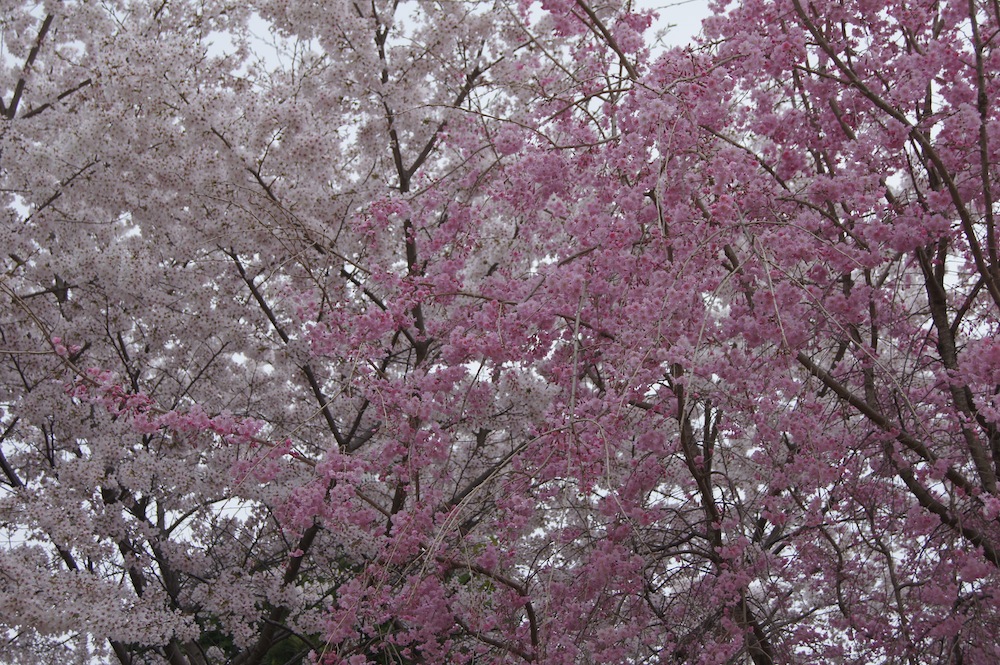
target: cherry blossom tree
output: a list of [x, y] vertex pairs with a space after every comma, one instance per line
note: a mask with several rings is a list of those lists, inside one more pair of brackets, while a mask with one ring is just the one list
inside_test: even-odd
[[[757, 558], [783, 569], [809, 593], [795, 608], [816, 618], [806, 622], [818, 657], [892, 661], [987, 662], [995, 659], [997, 543], [996, 472], [1000, 454], [996, 414], [997, 238], [994, 226], [997, 151], [996, 6], [968, 3], [817, 6], [798, 3], [746, 4], [710, 26], [734, 96], [725, 128], [710, 118], [699, 121], [702, 129], [719, 140], [720, 155], [753, 176], [728, 178], [702, 200], [706, 222], [722, 225], [726, 314], [717, 325], [739, 332], [736, 349], [746, 367], [767, 360], [769, 379], [754, 371], [754, 395], [742, 407], [741, 427], [752, 426], [755, 462], [766, 468], [767, 494], [757, 511], [765, 528], [797, 535], [787, 546], [766, 535]], [[787, 638], [771, 632], [774, 647]]]
[[462, 2], [162, 2], [4, 6], [1, 156], [4, 203], [2, 301], [0, 622], [7, 662], [333, 663], [500, 662], [576, 663], [995, 662], [1000, 499], [997, 489], [1000, 283], [994, 224], [998, 157], [996, 4], [756, 0], [717, 9], [697, 47], [652, 53], [649, 13], [629, 4]]
[[[529, 655], [539, 649], [540, 620], [522, 628], [522, 612], [534, 612], [523, 581], [498, 562], [517, 549], [494, 522], [513, 534], [527, 529], [528, 497], [508, 493], [507, 469], [542, 436], [548, 387], [530, 364], [548, 352], [547, 312], [506, 321], [505, 309], [531, 295], [547, 239], [519, 237], [518, 221], [490, 200], [525, 138], [558, 146], [599, 100], [620, 98], [616, 77], [607, 75], [606, 22], [627, 10], [586, 7], [588, 30], [514, 5], [347, 3], [330, 5], [161, 3], [11, 5], [3, 17], [5, 56], [3, 354], [3, 611], [7, 660], [25, 662], [271, 662], [315, 653], [348, 659], [472, 658], [492, 650]], [[269, 24], [276, 55], [270, 55], [250, 31], [251, 18]]]

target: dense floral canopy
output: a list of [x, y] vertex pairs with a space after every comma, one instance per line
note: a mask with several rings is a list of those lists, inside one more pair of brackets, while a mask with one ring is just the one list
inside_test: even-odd
[[330, 663], [995, 663], [1000, 657], [1000, 254], [996, 221], [1000, 208], [1000, 6], [993, 0], [751, 0], [719, 5], [692, 47], [655, 48], [651, 12], [629, 3], [582, 0], [325, 0], [69, 0], [0, 4], [0, 662], [233, 664]]

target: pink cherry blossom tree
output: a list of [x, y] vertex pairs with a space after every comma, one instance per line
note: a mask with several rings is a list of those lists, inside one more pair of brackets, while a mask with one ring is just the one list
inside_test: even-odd
[[746, 1], [711, 18], [699, 46], [657, 54], [648, 51], [650, 15], [628, 3], [168, 2], [5, 6], [1, 151], [4, 204], [2, 298], [0, 623], [9, 662], [332, 663], [558, 663], [995, 662], [1000, 499], [997, 489], [1000, 289], [994, 195], [998, 164], [996, 4]]
[[757, 511], [766, 528], [797, 534], [798, 542], [762, 548], [762, 558], [785, 551], [778, 561], [808, 594], [797, 609], [824, 618], [808, 622], [817, 657], [899, 661], [988, 662], [994, 659], [997, 604], [991, 591], [999, 565], [996, 474], [1000, 457], [996, 403], [998, 369], [994, 341], [998, 319], [996, 207], [997, 155], [996, 6], [973, 3], [930, 5], [918, 9], [908, 4], [818, 6], [794, 3], [745, 4], [710, 26], [734, 96], [725, 128], [712, 119], [700, 120], [702, 129], [719, 140], [720, 155], [746, 172], [701, 197], [706, 221], [723, 226], [727, 314], [718, 325], [737, 336], [738, 368], [768, 362], [767, 380], [754, 371], [754, 394], [737, 409], [753, 417], [753, 461], [764, 465], [768, 494]]

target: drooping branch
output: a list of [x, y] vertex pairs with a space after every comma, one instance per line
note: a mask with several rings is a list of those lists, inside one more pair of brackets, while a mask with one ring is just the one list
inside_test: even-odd
[[[854, 408], [880, 429], [885, 432], [892, 435], [909, 450], [917, 454], [921, 461], [931, 465], [938, 461], [938, 457], [911, 434], [902, 429], [877, 410], [864, 399], [858, 396], [829, 373], [818, 365], [803, 352], [799, 352], [796, 357], [797, 361], [812, 375], [823, 383], [827, 388]], [[956, 470], [950, 464], [945, 473], [946, 478], [969, 495], [973, 496], [979, 493], [972, 483]]]
[[921, 148], [934, 167], [936, 173], [945, 186], [962, 225], [963, 231], [975, 264], [986, 284], [988, 292], [995, 306], [1000, 308], [1000, 279], [995, 276], [995, 271], [984, 254], [981, 243], [975, 229], [975, 222], [958, 185], [937, 149], [926, 132], [911, 123], [903, 111], [893, 105], [876, 92], [860, 78], [855, 70], [845, 61], [807, 13], [799, 0], [793, 0], [796, 14], [824, 52], [847, 79], [850, 85], [856, 89], [876, 107], [907, 129], [908, 134]]

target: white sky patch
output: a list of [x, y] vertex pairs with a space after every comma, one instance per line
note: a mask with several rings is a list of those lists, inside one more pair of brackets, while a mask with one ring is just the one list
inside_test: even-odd
[[660, 0], [644, 0], [639, 3], [640, 7], [650, 6], [659, 14], [647, 34], [652, 44], [654, 49], [682, 46], [692, 43], [693, 38], [701, 31], [701, 22], [711, 15], [708, 0], [677, 0], [665, 3]]

